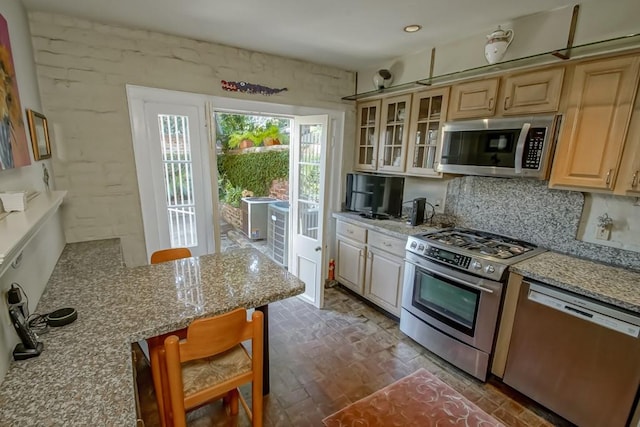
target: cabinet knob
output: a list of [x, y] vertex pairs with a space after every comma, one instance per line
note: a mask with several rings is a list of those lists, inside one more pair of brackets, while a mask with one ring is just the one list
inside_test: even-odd
[[505, 111], [508, 110], [509, 106], [508, 102], [510, 98], [511, 97], [505, 97], [504, 101], [504, 105], [503, 106]]
[[489, 110], [493, 110], [494, 98], [490, 98], [489, 101], [488, 108]]
[[640, 171], [636, 170], [632, 178], [631, 187], [635, 189], [637, 187], [638, 183], [638, 176]]
[[613, 169], [609, 169], [606, 176], [606, 185], [609, 186], [611, 182], [611, 176]]

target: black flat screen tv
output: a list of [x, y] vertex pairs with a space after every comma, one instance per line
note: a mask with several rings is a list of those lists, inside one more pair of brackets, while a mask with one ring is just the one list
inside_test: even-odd
[[400, 217], [402, 212], [402, 199], [404, 184], [404, 178], [400, 177], [373, 175], [369, 174], [349, 173], [346, 178], [346, 194], [345, 209], [348, 211], [357, 212], [365, 217], [379, 219], [385, 219], [391, 217]]

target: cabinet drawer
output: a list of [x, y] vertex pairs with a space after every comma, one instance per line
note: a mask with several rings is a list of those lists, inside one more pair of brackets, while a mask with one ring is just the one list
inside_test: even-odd
[[368, 241], [369, 245], [388, 252], [392, 254], [396, 255], [400, 257], [404, 257], [405, 253], [406, 240], [404, 240], [393, 237], [374, 231], [369, 231]]
[[367, 231], [365, 228], [361, 227], [342, 221], [337, 221], [337, 233], [355, 241], [365, 243], [367, 238]]

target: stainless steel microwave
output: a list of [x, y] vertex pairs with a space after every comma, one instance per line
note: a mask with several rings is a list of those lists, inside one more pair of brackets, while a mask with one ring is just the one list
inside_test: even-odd
[[556, 116], [531, 116], [527, 117], [486, 119], [444, 123], [441, 156], [437, 171], [458, 174], [546, 179], [555, 141]]

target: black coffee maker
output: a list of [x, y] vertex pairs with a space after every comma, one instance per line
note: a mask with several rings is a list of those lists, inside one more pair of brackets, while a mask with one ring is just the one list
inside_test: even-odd
[[412, 226], [416, 226], [422, 224], [424, 221], [425, 216], [426, 198], [415, 198], [412, 202], [412, 209], [409, 224]]

